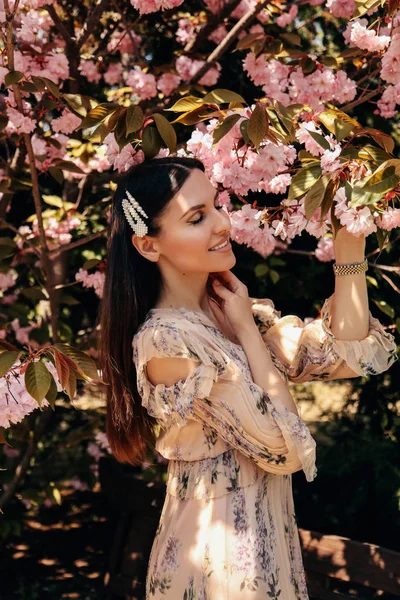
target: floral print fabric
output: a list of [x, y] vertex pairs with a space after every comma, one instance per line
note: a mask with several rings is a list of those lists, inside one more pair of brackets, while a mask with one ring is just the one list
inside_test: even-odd
[[[151, 552], [146, 583], [146, 598], [174, 600], [246, 600], [250, 598], [278, 598], [286, 600], [308, 600], [292, 497], [291, 474], [302, 469], [309, 482], [316, 477], [315, 443], [305, 423], [252, 381], [250, 368], [243, 348], [227, 339], [205, 314], [188, 309], [152, 308], [132, 341], [138, 388], [144, 407], [161, 425], [155, 448], [168, 460], [166, 499]], [[285, 381], [295, 382], [373, 374], [386, 370], [397, 358], [394, 339], [370, 313], [370, 330], [365, 340], [350, 342], [337, 341], [330, 330], [330, 297], [324, 304], [320, 318], [306, 325], [297, 317], [291, 315], [282, 318], [270, 299], [251, 299], [253, 314], [272, 360]], [[175, 357], [190, 358], [198, 363], [189, 377], [170, 386], [152, 384], [146, 376], [146, 363], [153, 357]]]

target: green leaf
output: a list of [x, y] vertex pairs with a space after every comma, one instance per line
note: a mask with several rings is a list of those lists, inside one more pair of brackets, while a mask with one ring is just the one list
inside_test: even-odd
[[279, 281], [280, 277], [278, 272], [272, 269], [270, 269], [269, 274], [271, 281], [275, 284]]
[[213, 144], [217, 143], [228, 133], [241, 117], [241, 115], [237, 114], [232, 114], [227, 117], [219, 123], [216, 127], [213, 132]]
[[89, 270], [97, 266], [101, 263], [101, 259], [94, 258], [86, 261], [85, 262], [82, 267], [85, 270]]
[[346, 122], [339, 118], [335, 121], [335, 136], [338, 142], [340, 142], [350, 134], [354, 129], [354, 125], [351, 123]]
[[256, 265], [254, 269], [255, 274], [257, 278], [263, 277], [265, 275], [269, 272], [269, 266], [263, 263], [259, 263], [261, 264]]
[[376, 288], [378, 289], [379, 287], [379, 285], [376, 279], [373, 277], [369, 275], [366, 275], [366, 280], [372, 285]]
[[359, 136], [368, 135], [372, 137], [376, 143], [384, 149], [387, 153], [392, 154], [394, 149], [394, 141], [392, 137], [376, 129], [367, 127], [361, 129], [353, 134]]
[[60, 169], [52, 167], [49, 167], [48, 170], [49, 174], [61, 185], [62, 184], [64, 179], [62, 171]]
[[388, 192], [394, 189], [398, 184], [400, 180], [400, 160], [396, 159], [391, 159], [381, 164], [372, 175], [354, 184], [350, 206], [353, 207], [375, 204]]
[[66, 344], [58, 343], [53, 345], [62, 353], [76, 362], [80, 371], [84, 377], [84, 379], [89, 378], [95, 381], [102, 383], [97, 371], [97, 367], [95, 361], [89, 356], [84, 352], [72, 346]]
[[80, 94], [62, 94], [62, 97], [73, 111], [82, 117], [82, 118], [86, 116], [94, 106], [91, 105], [95, 102], [89, 96]]
[[126, 132], [128, 136], [130, 133], [138, 131], [143, 125], [144, 119], [144, 115], [143, 111], [141, 107], [137, 105], [132, 105], [128, 107], [126, 114]]
[[338, 109], [328, 109], [318, 114], [318, 120], [327, 128], [329, 132], [335, 135], [336, 131], [336, 120], [341, 119], [343, 123], [347, 123], [352, 124], [356, 128], [361, 128], [360, 123], [343, 112]]
[[387, 304], [387, 302], [383, 300], [378, 300], [372, 299], [373, 301], [383, 313], [393, 319], [395, 316], [395, 312], [394, 308]]
[[243, 119], [245, 120], [242, 120], [239, 127], [240, 127], [240, 131], [242, 135], [244, 141], [248, 146], [250, 143], [250, 139], [248, 135], [248, 124], [249, 120], [247, 119]]
[[22, 72], [18, 71], [9, 71], [5, 76], [4, 81], [5, 87], [7, 87], [20, 81], [24, 78], [24, 74]]
[[59, 208], [63, 208], [63, 201], [59, 196], [53, 195], [49, 195], [43, 194], [42, 197], [45, 202], [50, 205]]
[[382, 252], [384, 246], [390, 236], [390, 232], [387, 231], [380, 228], [377, 228], [376, 235], [378, 242], [380, 252]]
[[331, 209], [336, 188], [336, 185], [334, 181], [330, 180], [327, 185], [321, 205], [321, 213], [320, 220], [322, 221], [330, 209]]
[[203, 97], [202, 100], [203, 103], [221, 104], [233, 102], [237, 103], [246, 104], [246, 101], [240, 95], [233, 91], [225, 89], [215, 89], [210, 92]]
[[142, 149], [145, 154], [146, 158], [152, 158], [157, 155], [161, 148], [162, 144], [162, 139], [158, 132], [156, 128], [151, 126], [147, 125], [143, 131], [142, 138]]
[[301, 39], [299, 35], [294, 33], [283, 33], [279, 35], [283, 40], [293, 45], [301, 47]]
[[13, 365], [18, 359], [20, 352], [16, 351], [9, 351], [5, 350], [5, 351], [0, 352], [0, 377], [4, 376]]
[[264, 107], [259, 103], [257, 103], [250, 117], [248, 124], [247, 132], [250, 139], [258, 150], [261, 142], [264, 138], [267, 132], [268, 128], [268, 124], [266, 112]]
[[290, 200], [302, 196], [309, 189], [313, 186], [320, 177], [322, 172], [321, 169], [320, 164], [317, 165], [305, 167], [299, 170], [293, 177], [289, 188], [288, 199]]
[[236, 50], [241, 50], [248, 49], [252, 47], [255, 41], [261, 39], [265, 37], [265, 34], [262, 32], [258, 32], [256, 33], [248, 34], [244, 36], [239, 40], [237, 41]]
[[79, 174], [84, 174], [84, 173], [80, 167], [71, 161], [63, 160], [57, 160], [53, 161], [53, 166], [59, 169]]
[[77, 129], [83, 129], [90, 128], [97, 124], [101, 122], [108, 116], [120, 108], [119, 104], [111, 102], [107, 103], [102, 103], [93, 108], [89, 112], [85, 117], [80, 124]]
[[25, 386], [28, 392], [38, 403], [40, 407], [42, 402], [48, 392], [51, 384], [51, 379], [52, 377], [42, 360], [37, 362], [31, 362], [28, 366], [25, 372]]
[[21, 290], [21, 293], [26, 297], [32, 300], [38, 301], [43, 300], [49, 300], [40, 288], [36, 286], [37, 287], [32, 287], [24, 289]]
[[153, 118], [156, 124], [157, 129], [166, 146], [168, 147], [171, 152], [175, 152], [177, 144], [177, 138], [176, 133], [173, 127], [167, 119], [162, 115], [158, 113], [154, 113]]
[[[358, 157], [363, 160], [373, 161], [376, 163], [380, 164], [392, 158], [392, 156], [382, 149], [368, 144], [358, 151]], [[341, 155], [344, 156], [344, 152], [342, 152]], [[357, 151], [356, 148], [352, 150]], [[351, 157], [354, 158], [354, 156]]]
[[318, 133], [311, 130], [307, 131], [311, 137], [325, 150], [329, 150], [332, 148], [331, 147], [328, 141], [326, 140], [324, 136]]
[[311, 218], [317, 209], [321, 204], [324, 198], [325, 191], [330, 180], [330, 176], [324, 175], [313, 185], [307, 193], [305, 197], [305, 215], [307, 219], [311, 219]]
[[164, 109], [164, 111], [183, 112], [187, 112], [199, 107], [205, 103], [200, 99], [190, 95], [185, 97], [178, 100], [172, 107]]
[[50, 373], [51, 377], [50, 386], [48, 391], [45, 396], [46, 400], [48, 401], [54, 411], [55, 407], [56, 400], [58, 393], [57, 386], [53, 376]]

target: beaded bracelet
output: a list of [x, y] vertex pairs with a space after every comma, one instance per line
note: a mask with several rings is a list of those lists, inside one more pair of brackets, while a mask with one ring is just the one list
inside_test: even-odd
[[334, 275], [344, 275], [360, 273], [367, 271], [368, 267], [368, 260], [365, 258], [363, 262], [359, 263], [347, 264], [339, 265], [335, 263], [333, 265]]

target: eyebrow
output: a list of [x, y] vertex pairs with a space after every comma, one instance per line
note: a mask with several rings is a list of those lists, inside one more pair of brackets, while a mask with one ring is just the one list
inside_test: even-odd
[[[192, 207], [182, 215], [179, 220], [180, 220], [186, 216], [190, 212], [198, 210], [202, 208], [206, 208], [206, 204], [199, 204]], [[216, 190], [216, 192], [213, 199], [213, 203], [215, 201], [219, 194], [219, 190]]]

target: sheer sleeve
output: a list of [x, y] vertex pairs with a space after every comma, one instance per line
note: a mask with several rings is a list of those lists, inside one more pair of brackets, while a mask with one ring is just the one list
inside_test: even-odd
[[264, 340], [276, 362], [276, 366], [285, 373], [290, 381], [297, 383], [315, 380], [329, 380], [379, 374], [387, 370], [398, 358], [394, 336], [385, 330], [379, 320], [373, 317], [369, 310], [369, 333], [363, 340], [345, 341], [336, 338], [331, 329], [331, 312], [332, 294], [323, 304], [320, 317], [306, 324], [299, 317], [292, 315], [281, 317], [281, 313], [275, 309], [272, 300], [251, 298], [253, 315]]
[[[161, 426], [167, 428], [173, 425], [184, 426], [189, 419], [206, 424], [216, 432], [229, 446], [238, 450], [256, 463], [263, 470], [277, 474], [289, 474], [303, 469], [308, 481], [312, 481], [316, 475], [315, 458], [315, 443], [305, 423], [296, 415], [290, 412], [276, 400], [272, 401], [266, 392], [254, 383], [245, 380], [238, 366], [205, 335], [203, 339], [197, 332], [161, 324], [147, 329], [133, 343], [134, 352], [133, 356], [137, 371], [137, 384], [143, 405], [151, 415], [157, 418]], [[153, 385], [146, 376], [146, 364], [152, 357], [187, 357], [197, 362], [197, 366], [185, 380], [180, 380], [168, 387], [163, 384]]]

